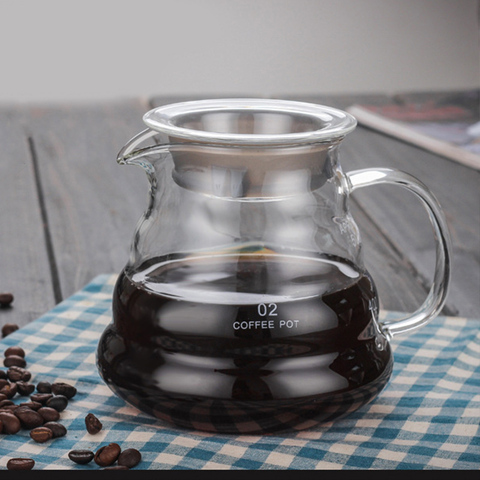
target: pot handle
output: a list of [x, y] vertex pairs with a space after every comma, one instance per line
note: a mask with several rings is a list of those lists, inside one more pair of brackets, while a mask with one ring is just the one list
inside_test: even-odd
[[430, 221], [433, 227], [436, 245], [436, 263], [433, 283], [425, 301], [414, 313], [398, 320], [386, 321], [381, 324], [382, 330], [389, 340], [395, 335], [414, 330], [423, 326], [433, 319], [441, 310], [445, 302], [450, 281], [451, 259], [451, 241], [444, 214], [437, 200], [424, 184], [411, 175], [398, 170], [382, 168], [369, 168], [346, 173], [346, 187], [349, 193], [361, 187], [379, 184], [388, 184], [399, 185], [406, 188], [417, 195], [422, 201], [428, 213]]

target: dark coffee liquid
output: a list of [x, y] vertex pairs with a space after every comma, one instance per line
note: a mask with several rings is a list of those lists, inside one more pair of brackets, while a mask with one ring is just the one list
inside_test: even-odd
[[179, 259], [151, 259], [141, 273], [131, 276], [122, 272], [115, 287], [113, 303], [113, 322], [104, 333], [99, 344], [98, 361], [100, 372], [107, 384], [120, 396], [143, 411], [182, 427], [218, 432], [249, 433], [305, 428], [349, 413], [373, 399], [384, 387], [390, 375], [392, 365], [390, 347], [376, 325], [376, 293], [371, 278], [340, 259], [332, 258], [307, 258], [265, 253], [261, 254], [224, 255]]

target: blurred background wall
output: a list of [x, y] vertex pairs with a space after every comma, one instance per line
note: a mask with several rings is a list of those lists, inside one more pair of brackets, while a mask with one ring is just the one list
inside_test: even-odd
[[84, 0], [80, 2], [61, 0], [0, 0], [0, 102], [93, 100], [141, 96], [190, 94], [194, 95], [243, 94], [257, 95], [355, 93], [458, 89], [478, 87], [480, 82], [479, 29], [479, 0], [116, 0]]

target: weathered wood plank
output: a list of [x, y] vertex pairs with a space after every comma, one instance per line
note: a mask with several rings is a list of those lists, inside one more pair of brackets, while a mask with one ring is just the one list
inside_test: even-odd
[[356, 203], [352, 201], [350, 210], [360, 230], [363, 244], [363, 253], [365, 266], [372, 276], [377, 288], [381, 309], [400, 312], [412, 312], [420, 307], [427, 295], [427, 289], [420, 283], [416, 272], [400, 252], [393, 248], [387, 237], [385, 237], [372, 220]]
[[[31, 136], [48, 219], [48, 225], [61, 295], [65, 297], [80, 288], [96, 274], [119, 271], [127, 260], [129, 248], [135, 226], [146, 205], [147, 183], [140, 169], [119, 168], [114, 159], [123, 144], [144, 127], [140, 117], [152, 106], [186, 100], [181, 97], [159, 98], [148, 103], [138, 100], [92, 105], [56, 106], [28, 108], [23, 120], [25, 136]], [[455, 249], [454, 280], [448, 302], [449, 312], [456, 311], [461, 315], [474, 316], [478, 314], [475, 276], [478, 271], [478, 238], [475, 231], [478, 226], [478, 180], [470, 178], [471, 169], [439, 161], [437, 156], [424, 152], [419, 156], [416, 148], [360, 127], [345, 140], [341, 150], [341, 160], [344, 170], [374, 166], [389, 166], [406, 170], [424, 180], [439, 198], [445, 210], [452, 230]], [[428, 270], [433, 260], [433, 240], [426, 215], [416, 199], [410, 193], [377, 187], [356, 193], [352, 196], [352, 210], [364, 238], [366, 263], [378, 286], [383, 308], [408, 311], [417, 307], [425, 295], [430, 278]], [[49, 286], [51, 306], [52, 301], [50, 268], [48, 261], [34, 278], [43, 280]], [[304, 99], [346, 108], [345, 104], [329, 97]], [[13, 238], [29, 230], [32, 219], [27, 217], [28, 227], [19, 227]], [[36, 209], [37, 223], [40, 217], [38, 201], [34, 200], [32, 210]], [[42, 249], [46, 258], [45, 238], [40, 228]], [[461, 273], [465, 273], [465, 283], [456, 280]], [[9, 130], [5, 129], [2, 135], [12, 136]], [[460, 191], [458, 184], [464, 185], [466, 191]], [[2, 244], [7, 243], [2, 229]], [[22, 148], [28, 153], [28, 141]], [[14, 267], [10, 266], [6, 270], [12, 272]], [[441, 185], [448, 187], [440, 192]]]
[[[360, 126], [346, 138], [341, 148], [341, 160], [344, 170], [372, 167], [388, 167], [403, 170], [417, 177], [434, 193], [443, 209], [451, 232], [453, 247], [452, 280], [445, 313], [477, 318], [480, 308], [480, 172], [407, 143]], [[426, 213], [416, 197], [400, 188], [388, 186], [378, 186], [371, 189], [360, 190], [352, 196], [383, 233], [417, 271], [422, 283], [427, 286], [432, 282], [435, 257], [433, 236]], [[321, 102], [344, 109], [356, 102], [380, 103], [388, 101], [387, 97], [342, 96], [321, 98]], [[316, 98], [302, 99], [315, 102]]]
[[36, 182], [27, 132], [24, 127], [22, 109], [7, 106], [0, 106], [0, 142], [2, 154], [0, 162], [0, 290], [13, 293], [15, 300], [10, 308], [0, 308], [0, 326], [11, 323], [23, 326], [47, 311], [55, 305], [49, 262], [45, 241], [45, 232], [43, 227]]
[[122, 168], [117, 165], [116, 156], [121, 147], [133, 136], [144, 128], [141, 117], [148, 108], [140, 99], [96, 104], [83, 104], [67, 106], [38, 106], [29, 110], [28, 124], [39, 169], [39, 174], [44, 196], [58, 277], [60, 294], [64, 298], [81, 288], [96, 275], [104, 273], [118, 273], [127, 261], [134, 228], [146, 206], [148, 188], [146, 178], [140, 169]]

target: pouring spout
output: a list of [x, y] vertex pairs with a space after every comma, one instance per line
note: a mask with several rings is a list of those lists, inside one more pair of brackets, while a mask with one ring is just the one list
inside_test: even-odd
[[138, 164], [138, 158], [146, 156], [150, 152], [152, 148], [156, 148], [160, 147], [157, 145], [150, 147], [139, 148], [139, 145], [148, 140], [159, 133], [148, 128], [139, 133], [132, 138], [119, 152], [117, 156], [117, 163], [121, 165], [130, 164]]

